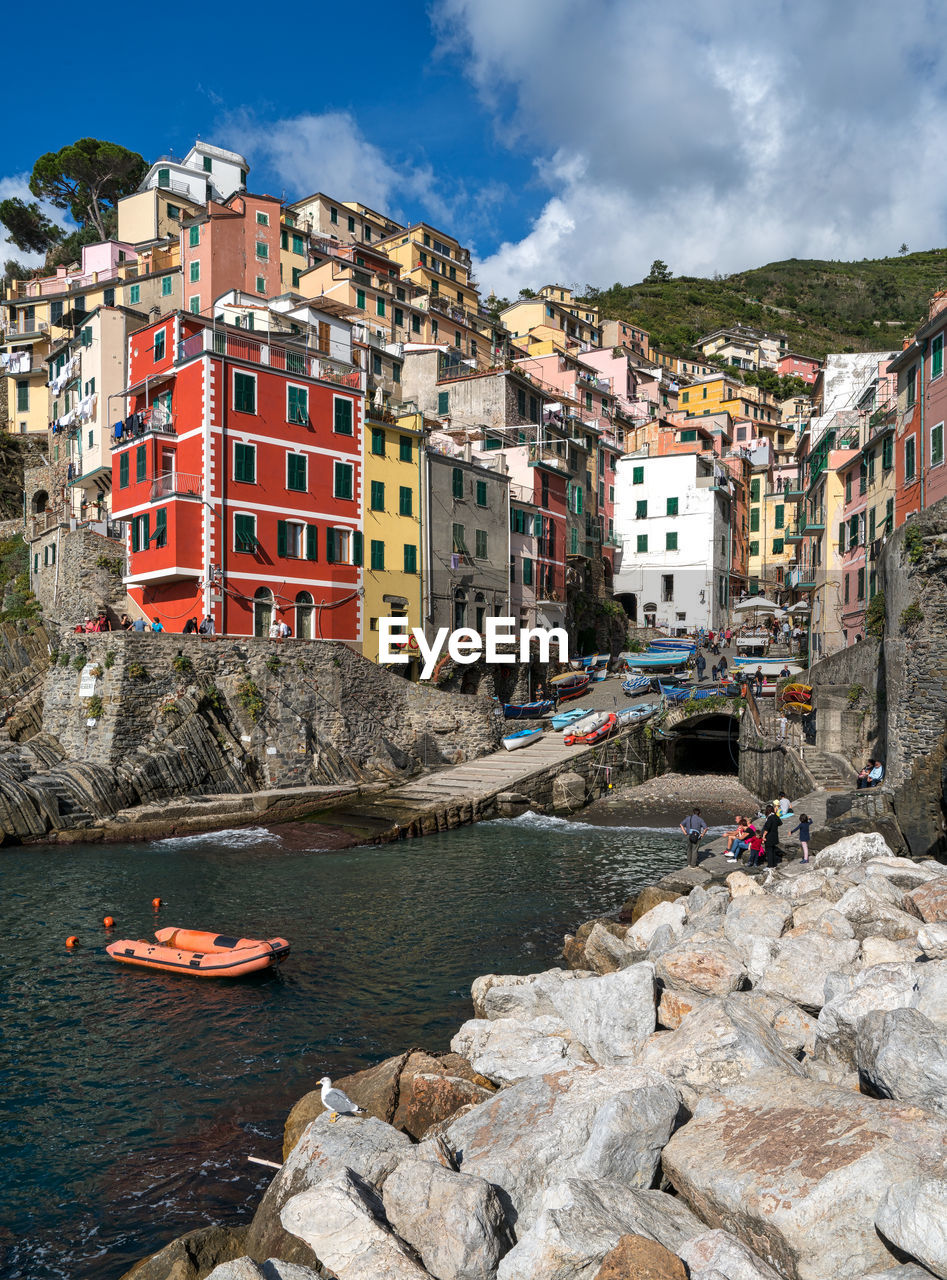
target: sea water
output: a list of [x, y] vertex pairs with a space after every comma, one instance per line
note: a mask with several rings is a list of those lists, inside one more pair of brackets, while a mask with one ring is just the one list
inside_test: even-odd
[[[336, 1078], [414, 1046], [445, 1051], [455, 1030], [471, 1013], [469, 986], [478, 974], [535, 972], [556, 964], [564, 933], [593, 916], [613, 911], [630, 894], [683, 862], [682, 838], [678, 830], [592, 826], [529, 814], [388, 846], [320, 851], [318, 827], [245, 829], [131, 845], [36, 847], [0, 850], [2, 878], [0, 989], [0, 1276], [29, 1280], [114, 1280], [136, 1260], [183, 1232], [206, 1224], [245, 1222], [272, 1173], [246, 1162], [249, 1154], [279, 1161], [285, 1113], [324, 1073]], [[113, 939], [148, 937], [169, 924], [251, 937], [286, 936], [293, 952], [279, 971], [230, 983], [126, 968], [108, 959], [103, 947]], [[63, 946], [69, 934], [82, 941], [75, 952]], [[101, 924], [107, 914], [117, 922], [109, 935]]]

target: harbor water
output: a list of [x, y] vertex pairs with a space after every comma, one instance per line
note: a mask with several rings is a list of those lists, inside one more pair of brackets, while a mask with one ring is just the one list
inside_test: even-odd
[[[319, 829], [302, 824], [276, 829], [249, 829], [131, 845], [11, 848], [0, 851], [3, 872], [0, 1071], [2, 1178], [0, 1193], [0, 1275], [11, 1280], [116, 1280], [134, 1261], [195, 1226], [244, 1222], [271, 1174], [247, 1163], [249, 1153], [278, 1161], [286, 1111], [325, 1073], [337, 1078], [413, 1046], [445, 1051], [457, 1026], [471, 1015], [469, 983], [484, 972], [530, 972], [556, 965], [563, 934], [592, 916], [614, 910], [629, 894], [682, 864], [682, 836], [674, 829], [592, 825], [527, 814], [378, 849], [319, 850]], [[110, 939], [147, 937], [168, 924], [290, 940], [293, 954], [279, 971], [228, 984], [128, 968], [112, 962], [102, 950]], [[63, 944], [75, 934], [83, 945], [71, 952]], [[108, 936], [101, 923], [107, 914], [117, 923]]]

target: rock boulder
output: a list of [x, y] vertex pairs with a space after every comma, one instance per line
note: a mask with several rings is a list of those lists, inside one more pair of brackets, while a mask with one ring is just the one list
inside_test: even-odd
[[876, 1096], [922, 1107], [947, 1118], [947, 1039], [944, 1028], [933, 1023], [915, 1008], [897, 1007], [889, 1010], [870, 1012], [859, 1020], [856, 1027], [854, 1058], [863, 1087]]
[[662, 1245], [641, 1235], [627, 1234], [620, 1237], [617, 1245], [606, 1254], [593, 1280], [687, 1280], [687, 1273], [680, 1258]]
[[919, 1262], [935, 1275], [947, 1280], [947, 1180], [940, 1178], [917, 1177], [890, 1185], [882, 1197], [875, 1216], [875, 1225], [884, 1238]]

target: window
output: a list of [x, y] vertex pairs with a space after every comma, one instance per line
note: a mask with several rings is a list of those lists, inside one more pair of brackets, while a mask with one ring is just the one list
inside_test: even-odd
[[411, 462], [413, 458], [412, 438], [401, 435], [399, 443], [399, 460], [405, 462]]
[[877, 574], [875, 570], [871, 570], [869, 574], [869, 599], [872, 599], [877, 593]]
[[859, 517], [856, 515], [850, 518], [848, 525], [848, 541], [849, 549], [856, 547], [859, 543]]
[[930, 444], [930, 466], [933, 467], [942, 464], [944, 460], [944, 423], [939, 423], [931, 429]]
[[136, 482], [140, 482], [146, 479], [147, 473], [147, 449], [145, 445], [141, 445], [136, 448]]
[[163, 297], [171, 296], [173, 291], [173, 280], [171, 276], [163, 276], [161, 283], [161, 293]]
[[633, 485], [644, 484], [644, 466], [635, 466], [633, 469]]
[[885, 437], [882, 443], [882, 472], [891, 470], [893, 466], [893, 451], [894, 441], [891, 435]]
[[386, 315], [385, 298], [379, 294], [376, 298], [376, 314], [381, 317]]
[[757, 507], [752, 507], [750, 514], [750, 528], [751, 532], [758, 532], [760, 525], [760, 509]]
[[487, 546], [487, 532], [478, 528], [475, 532], [475, 554], [477, 559], [486, 559], [488, 555]]
[[25, 380], [19, 380], [16, 385], [17, 389], [17, 411], [26, 413], [29, 409], [29, 382]]
[[338, 211], [336, 207], [330, 207], [329, 212], [329, 216], [331, 224], [338, 224]]
[[159, 168], [157, 174], [158, 187], [166, 189], [170, 188], [170, 172], [169, 168]]
[[875, 463], [876, 455], [874, 451], [871, 451], [867, 456], [867, 480], [869, 485], [873, 485], [875, 478]]
[[689, 392], [685, 391], [682, 395], [682, 403], [686, 404], [689, 403]]
[[396, 384], [401, 384], [401, 377], [402, 367], [399, 363], [392, 361], [392, 382]]
[[[197, 294], [189, 299], [189, 309], [192, 314], [200, 314], [200, 299]], [[258, 291], [262, 292], [262, 289]]]
[[751, 557], [755, 557], [759, 555], [759, 540], [750, 541], [749, 548], [749, 554]]
[[858, 569], [857, 574], [857, 589], [856, 598], [860, 601], [864, 600], [865, 596], [865, 568], [863, 567]]
[[773, 554], [782, 554], [784, 550], [784, 539], [780, 538], [774, 538], [772, 544], [772, 550]]
[[676, 531], [674, 532], [667, 532], [665, 536], [666, 544], [666, 550], [670, 551], [674, 551], [678, 550], [678, 535]]
[[255, 483], [256, 445], [234, 443], [234, 465], [233, 476], [235, 482]]
[[443, 416], [449, 414], [449, 391], [442, 391], [438, 393], [438, 405], [437, 412], [439, 416]]
[[931, 379], [939, 377], [943, 372], [943, 362], [944, 334], [940, 333], [932, 340], [931, 349]]
[[132, 552], [146, 550], [150, 541], [150, 517], [146, 514], [132, 519]]
[[464, 474], [462, 469], [456, 467], [452, 469], [452, 495], [455, 500], [462, 500], [464, 495]]
[[485, 481], [476, 481], [476, 506], [485, 507], [488, 505], [487, 494], [487, 485]]
[[200, 239], [200, 225], [194, 225], [189, 227], [188, 231], [189, 239], [189, 247], [198, 247]]
[[269, 247], [267, 243], [263, 241], [257, 241], [255, 247], [256, 258], [262, 261], [267, 261], [269, 257]]
[[155, 363], [164, 359], [166, 347], [166, 331], [163, 329], [154, 333], [153, 358]]
[[234, 371], [233, 407], [236, 411], [256, 414], [256, 379], [254, 375], [246, 374]]
[[292, 286], [294, 289], [298, 287], [301, 274], [301, 268], [292, 267]]
[[277, 555], [281, 557], [302, 558], [304, 546], [304, 525], [294, 521], [285, 521], [279, 520], [277, 524]]
[[257, 276], [255, 282], [255, 289], [258, 294], [266, 294], [266, 286], [265, 277], [261, 276]]
[[287, 387], [287, 422], [295, 424], [304, 425], [309, 422], [308, 405], [308, 389], [290, 384]]
[[759, 502], [760, 498], [760, 479], [756, 478], [751, 481], [750, 492], [752, 502]]
[[373, 353], [372, 358], [372, 373], [377, 376], [382, 374], [382, 360], [380, 354]]
[[307, 459], [304, 454], [288, 453], [287, 458], [287, 489], [304, 493], [307, 489]]
[[189, 267], [189, 280], [192, 284], [200, 281], [200, 262], [196, 260], [190, 262]]
[[204, 171], [209, 173], [212, 172], [212, 159], [208, 156], [203, 156], [203, 167]]
[[684, 430], [680, 432], [680, 442], [696, 442], [697, 438], [697, 432], [695, 428], [694, 430]]
[[666, 501], [666, 514], [669, 516], [677, 516], [679, 513], [679, 499], [676, 497], [668, 497]]
[[673, 602], [674, 598], [674, 576], [670, 574], [661, 576], [661, 596], [662, 602]]
[[403, 558], [404, 572], [407, 574], [417, 574], [417, 547], [412, 544], [404, 544], [403, 551]]
[[463, 524], [455, 523], [452, 526], [452, 549], [455, 554], [467, 554], [467, 550], [465, 540], [465, 530]]
[[358, 288], [356, 291], [356, 307], [360, 310], [365, 310], [365, 300], [366, 298], [364, 289]]
[[915, 403], [916, 398], [917, 376], [917, 367], [913, 366], [907, 375], [906, 382], [906, 407], [911, 408]]
[[353, 410], [352, 401], [343, 397], [336, 397], [334, 403], [334, 433], [353, 436]]
[[119, 462], [119, 487], [122, 488], [128, 487], [129, 481], [129, 453], [125, 452], [120, 455]]
[[522, 557], [522, 581], [524, 586], [532, 586], [533, 582], [533, 563], [531, 558], [527, 557]]
[[256, 519], [254, 515], [240, 514], [234, 514], [234, 550], [238, 552], [254, 552], [257, 546], [256, 533]]
[[334, 496], [338, 499], [351, 500], [353, 496], [353, 468], [352, 464], [335, 461], [334, 466]]
[[396, 327], [404, 327], [404, 314], [402, 308], [395, 307], [393, 319]]
[[370, 566], [372, 570], [383, 571], [385, 566], [384, 559], [385, 545], [383, 540], [372, 540], [370, 546]]
[[872, 508], [869, 513], [868, 522], [868, 541], [870, 542], [874, 541], [876, 534], [876, 513], [874, 508]]
[[850, 601], [850, 574], [846, 573], [844, 576], [844, 588], [843, 603], [848, 604]]
[[304, 255], [306, 251], [303, 237], [298, 234], [293, 234], [292, 239], [292, 252], [298, 255]]
[[129, 287], [129, 304], [133, 305], [140, 303], [140, 285], [136, 284]]
[[648, 550], [648, 534], [637, 535], [637, 553], [646, 553]]
[[636, 504], [636, 519], [643, 519], [647, 518], [648, 512], [648, 504], [647, 500], [638, 500]]
[[385, 432], [383, 428], [373, 427], [371, 430], [371, 453], [378, 456], [385, 456]]
[[401, 486], [399, 490], [399, 514], [403, 516], [413, 516], [413, 490], [409, 487]]
[[785, 524], [785, 507], [781, 504], [777, 504], [775, 508], [775, 512], [774, 527], [777, 529], [783, 529]]
[[916, 450], [915, 437], [911, 436], [905, 441], [904, 450], [904, 472], [906, 481], [914, 478], [916, 471]]
[[157, 548], [162, 548], [167, 546], [167, 508], [159, 508], [155, 514], [156, 524], [154, 538], [154, 546]]
[[269, 226], [269, 214], [262, 211], [258, 210], [256, 212], [256, 221], [258, 225]]
[[420, 316], [413, 314], [411, 322], [412, 332], [416, 334], [421, 334], [421, 323]]

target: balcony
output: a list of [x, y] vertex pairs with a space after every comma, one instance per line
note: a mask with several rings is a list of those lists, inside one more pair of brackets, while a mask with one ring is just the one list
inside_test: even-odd
[[787, 525], [784, 531], [784, 542], [798, 543], [804, 540], [804, 534], [802, 530], [802, 521], [796, 521]]
[[571, 477], [573, 471], [569, 468], [567, 457], [559, 454], [553, 449], [535, 444], [531, 444], [528, 448], [528, 465], [551, 469], [562, 475]]
[[7, 342], [33, 339], [48, 335], [50, 325], [45, 321], [35, 321], [31, 323], [7, 324], [0, 332], [3, 340]]
[[203, 491], [203, 476], [176, 472], [165, 472], [155, 478], [152, 482], [150, 494], [150, 498], [152, 502], [172, 497], [191, 497], [201, 499]]
[[167, 411], [162, 403], [132, 414], [125, 422], [122, 435], [112, 440], [110, 447], [114, 450], [148, 437], [172, 437], [176, 435], [175, 416]]
[[801, 521], [804, 533], [815, 532], [822, 532], [825, 528], [825, 512], [822, 506], [804, 512]]
[[205, 328], [178, 344], [177, 365], [187, 361], [206, 351], [218, 355], [287, 372], [293, 375], [326, 381], [357, 390], [362, 388], [362, 371], [351, 364], [333, 359], [304, 347], [290, 347], [268, 341], [246, 337], [224, 330]]

